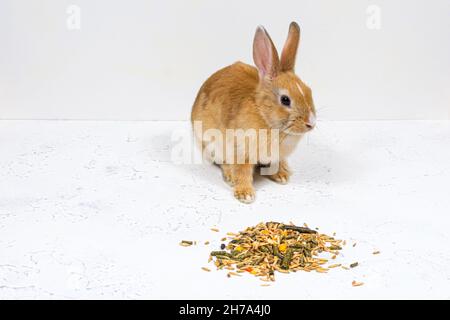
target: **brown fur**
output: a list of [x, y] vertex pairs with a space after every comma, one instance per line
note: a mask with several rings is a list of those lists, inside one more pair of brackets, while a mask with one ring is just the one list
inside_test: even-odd
[[[201, 146], [206, 147], [200, 135], [208, 129], [218, 129], [225, 135], [225, 129], [280, 129], [280, 139], [279, 172], [268, 177], [280, 183], [286, 183], [290, 175], [286, 158], [293, 150], [303, 134], [311, 129], [313, 125], [308, 124], [315, 113], [311, 90], [294, 74], [295, 58], [299, 41], [300, 31], [298, 25], [294, 22], [290, 25], [288, 38], [282, 52], [281, 61], [279, 61], [277, 52], [270, 37], [263, 28], [258, 28], [254, 42], [254, 58], [257, 68], [241, 62], [237, 62], [214, 73], [201, 87], [193, 106], [191, 117], [192, 122], [201, 120], [203, 132], [196, 134]], [[247, 163], [241, 164], [229, 164], [225, 163], [221, 165], [225, 179], [233, 185], [235, 197], [244, 202], [251, 202], [254, 198], [254, 190], [252, 184], [255, 164]], [[287, 93], [291, 100], [291, 108], [284, 106], [280, 103], [280, 91]]]

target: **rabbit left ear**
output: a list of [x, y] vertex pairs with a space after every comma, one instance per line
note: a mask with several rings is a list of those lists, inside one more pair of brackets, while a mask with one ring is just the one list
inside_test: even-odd
[[281, 68], [281, 71], [294, 71], [295, 67], [295, 63], [297, 51], [300, 39], [300, 28], [296, 22], [291, 22], [289, 29], [288, 37], [286, 41], [282, 52], [280, 64]]
[[253, 48], [253, 57], [255, 64], [259, 70], [260, 78], [263, 79], [265, 78], [272, 79], [278, 75], [279, 71], [279, 59], [277, 51], [269, 35], [265, 29], [261, 26], [259, 26], [256, 31], [254, 39]]

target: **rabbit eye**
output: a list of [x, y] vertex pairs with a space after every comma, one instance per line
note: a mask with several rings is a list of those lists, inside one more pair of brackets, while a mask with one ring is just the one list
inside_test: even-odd
[[282, 105], [283, 104], [285, 106], [286, 106], [290, 107], [291, 103], [291, 102], [290, 98], [286, 95], [282, 95], [280, 99]]

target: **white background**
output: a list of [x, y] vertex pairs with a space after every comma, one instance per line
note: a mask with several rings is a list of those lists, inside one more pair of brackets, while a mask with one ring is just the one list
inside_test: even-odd
[[[239, 60], [252, 64], [251, 44], [255, 27], [261, 23], [267, 28], [278, 48], [282, 47], [290, 20], [297, 20], [303, 30], [297, 70], [302, 79], [312, 86], [321, 119], [335, 120], [348, 119], [450, 119], [450, 113], [450, 0], [418, 1], [345, 0], [239, 1], [178, 0], [164, 1], [135, 0], [131, 1], [83, 0], [59, 1], [0, 0], [0, 119], [112, 119], [135, 120], [188, 120], [192, 103], [202, 82], [215, 70]], [[68, 15], [65, 10], [71, 3], [81, 7], [81, 30], [69, 30], [66, 26]], [[366, 10], [369, 5], [378, 5], [381, 10], [381, 30], [370, 30], [366, 25], [368, 17]]]

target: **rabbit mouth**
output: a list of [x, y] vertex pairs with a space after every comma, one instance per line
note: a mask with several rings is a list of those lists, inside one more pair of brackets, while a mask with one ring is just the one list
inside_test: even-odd
[[291, 119], [288, 119], [285, 125], [281, 128], [281, 132], [282, 132], [289, 135], [299, 135], [300, 133], [295, 132], [294, 133], [293, 128], [295, 124], [295, 121]]
[[288, 130], [284, 130], [283, 132], [288, 135], [297, 136], [303, 135], [306, 132], [301, 131], [295, 132], [289, 129]]
[[308, 126], [306, 129], [300, 128], [296, 128], [295, 129], [296, 125], [295, 121], [290, 120], [287, 124], [281, 131], [286, 134], [289, 135], [298, 136], [302, 135], [311, 130]]
[[271, 127], [274, 129], [279, 130], [279, 132], [287, 135], [298, 136], [302, 135], [312, 130], [312, 127], [307, 126], [306, 122], [305, 122], [297, 117], [293, 118], [287, 119], [273, 123], [272, 123]]

